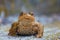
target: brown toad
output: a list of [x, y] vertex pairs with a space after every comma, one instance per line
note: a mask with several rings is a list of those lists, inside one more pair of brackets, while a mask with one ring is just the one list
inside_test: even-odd
[[12, 25], [11, 29], [9, 30], [9, 34], [8, 35], [14, 36], [18, 34], [23, 35], [30, 35], [31, 34], [32, 36], [34, 33], [37, 38], [41, 38], [43, 35], [44, 29], [43, 25], [37, 22], [35, 22], [35, 18], [32, 12], [27, 13], [23, 12], [21, 12], [18, 18], [18, 22], [14, 22]]

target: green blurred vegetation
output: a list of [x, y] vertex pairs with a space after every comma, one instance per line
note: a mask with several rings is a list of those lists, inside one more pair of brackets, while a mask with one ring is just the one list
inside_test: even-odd
[[[15, 13], [18, 13], [21, 12], [21, 9], [23, 4], [29, 11], [33, 11], [36, 10], [36, 12], [45, 14], [46, 13], [47, 14], [48, 13], [48, 14], [52, 14], [52, 13], [60, 13], [60, 6], [59, 3], [60, 3], [60, 1], [59, 0], [9, 0], [7, 2], [5, 2], [5, 0], [1, 0], [3, 2], [0, 5], [2, 4], [4, 8], [3, 10], [5, 10], [6, 9], [6, 11], [8, 11], [9, 14], [15, 14]], [[7, 8], [5, 3], [7, 3], [7, 4], [10, 3], [10, 9], [8, 10], [8, 8]], [[2, 10], [0, 6], [0, 12]], [[26, 10], [25, 8], [24, 10]], [[19, 1], [17, 2], [17, 1]], [[20, 5], [20, 6], [19, 5]], [[8, 6], [9, 7], [9, 6]], [[16, 6], [17, 6], [17, 7]], [[17, 8], [17, 9], [16, 9]]]

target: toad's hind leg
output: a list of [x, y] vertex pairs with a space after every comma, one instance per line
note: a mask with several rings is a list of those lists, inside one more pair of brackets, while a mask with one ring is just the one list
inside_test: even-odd
[[16, 36], [16, 32], [18, 23], [16, 22], [15, 21], [12, 25], [11, 29], [9, 30], [9, 34], [8, 35], [12, 36]]

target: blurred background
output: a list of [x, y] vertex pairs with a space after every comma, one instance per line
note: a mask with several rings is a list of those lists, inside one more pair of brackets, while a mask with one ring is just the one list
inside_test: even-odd
[[[60, 20], [59, 16], [60, 17], [60, 0], [0, 0], [0, 24], [2, 22], [3, 19], [4, 23], [8, 21], [10, 22], [10, 21], [13, 21], [11, 19], [15, 19], [9, 16], [16, 16], [17, 17], [20, 14], [21, 11], [23, 11], [23, 12], [34, 12], [34, 15], [38, 17], [41, 17], [42, 19], [39, 18], [39, 20], [38, 20], [38, 18], [37, 18], [37, 20], [39, 21], [39, 20], [43, 20], [46, 19], [46, 21], [49, 21], [50, 20], [51, 22], [53, 19], [55, 20], [57, 19], [57, 20]], [[8, 16], [10, 19], [7, 20]], [[46, 18], [49, 17], [49, 20]], [[43, 18], [42, 17], [43, 17]], [[9, 21], [10, 20], [10, 21]], [[42, 22], [42, 21], [41, 22]]]
[[[10, 28], [12, 23], [18, 20], [18, 17], [20, 13], [20, 12], [24, 11], [22, 12], [34, 12], [34, 14], [36, 21], [37, 21], [43, 24], [44, 26], [44, 34], [43, 38], [41, 38], [41, 40], [46, 40], [44, 39], [45, 37], [46, 39], [47, 40], [49, 40], [50, 37], [50, 40], [57, 40], [59, 39], [60, 40], [60, 0], [0, 0], [0, 39], [3, 40], [7, 40], [5, 39], [10, 40], [20, 40], [20, 38], [7, 37], [9, 36], [7, 36], [9, 28]], [[30, 39], [33, 40], [34, 37], [27, 37], [25, 38], [21, 38], [22, 40], [26, 39], [26, 40]], [[37, 40], [36, 38], [35, 40]], [[39, 40], [40, 40], [40, 39], [39, 39]]]

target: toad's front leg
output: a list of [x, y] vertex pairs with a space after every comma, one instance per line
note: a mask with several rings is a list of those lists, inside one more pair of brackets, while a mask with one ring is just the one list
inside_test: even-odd
[[43, 36], [44, 28], [42, 24], [38, 23], [34, 23], [34, 27], [33, 30], [37, 32], [36, 36], [37, 38], [41, 38]]
[[12, 25], [11, 29], [9, 30], [9, 34], [8, 35], [12, 36], [16, 36], [16, 31], [18, 23], [16, 22], [15, 21]]
[[44, 26], [43, 25], [38, 23], [37, 26], [38, 24], [38, 31], [37, 29], [38, 34], [36, 36], [37, 38], [41, 38], [43, 35], [44, 30]]

